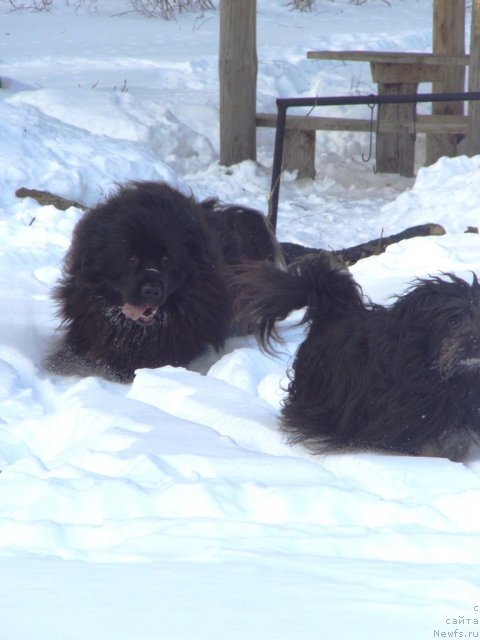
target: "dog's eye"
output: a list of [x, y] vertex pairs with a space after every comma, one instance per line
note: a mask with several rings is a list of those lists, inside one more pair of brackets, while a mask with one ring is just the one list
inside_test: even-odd
[[134, 255], [131, 255], [129, 258], [129, 264], [132, 264], [130, 265], [135, 266], [139, 264], [139, 260], [138, 256]]
[[170, 261], [170, 259], [169, 257], [165, 255], [164, 257], [163, 255], [160, 261], [160, 264], [163, 266], [167, 265]]

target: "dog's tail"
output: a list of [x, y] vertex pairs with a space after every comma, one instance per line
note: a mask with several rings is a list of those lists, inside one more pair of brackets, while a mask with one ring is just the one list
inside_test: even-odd
[[236, 272], [235, 283], [237, 290], [238, 312], [240, 318], [257, 338], [262, 348], [269, 352], [274, 351], [272, 342], [282, 342], [276, 327], [277, 322], [286, 318], [291, 311], [307, 307], [300, 324], [306, 323], [315, 319], [335, 319], [351, 312], [353, 308], [363, 308], [363, 301], [360, 287], [356, 284], [347, 269], [330, 254], [326, 252], [303, 258], [290, 264], [287, 271], [282, 271], [270, 263], [266, 262], [244, 265]]

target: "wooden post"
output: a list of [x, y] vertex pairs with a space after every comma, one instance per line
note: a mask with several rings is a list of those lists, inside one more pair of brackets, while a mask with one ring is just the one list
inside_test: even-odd
[[[465, 0], [434, 0], [433, 27], [433, 53], [446, 54], [465, 54]], [[457, 156], [457, 149], [458, 137], [454, 134], [428, 134], [427, 138], [426, 151], [426, 164], [432, 164], [442, 156]], [[451, 92], [461, 92], [465, 90], [465, 68], [461, 66], [445, 67], [443, 80], [432, 83], [432, 92], [436, 93]], [[432, 113], [442, 115], [463, 115], [464, 107], [462, 102], [434, 103], [432, 107]]]
[[[414, 177], [415, 141], [412, 135], [408, 133], [399, 134], [383, 133], [378, 133], [376, 139], [376, 170], [380, 173], [398, 173], [405, 177]], [[411, 125], [415, 116], [415, 104], [384, 104], [378, 106], [377, 116], [383, 120], [390, 120], [400, 123], [404, 122]], [[390, 95], [413, 94], [417, 93], [417, 83], [402, 82], [401, 84], [378, 82], [379, 95]], [[376, 78], [377, 71], [372, 71]]]
[[[480, 0], [472, 0], [472, 16], [470, 46], [469, 83], [469, 91], [480, 91]], [[475, 155], [480, 153], [480, 101], [471, 101], [469, 104], [469, 131], [467, 137], [467, 150], [469, 155]]]
[[283, 160], [282, 168], [288, 171], [297, 171], [297, 179], [308, 178], [315, 178], [316, 173], [315, 168], [315, 155], [316, 131], [291, 130], [287, 129], [285, 133]]
[[220, 9], [220, 40], [219, 63], [220, 89], [220, 164], [227, 166], [249, 159], [256, 160], [256, 92], [257, 70], [256, 33], [256, 0], [221, 0]]

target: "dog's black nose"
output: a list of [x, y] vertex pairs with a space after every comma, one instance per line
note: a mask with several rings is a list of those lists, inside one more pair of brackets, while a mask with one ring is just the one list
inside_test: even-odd
[[158, 283], [146, 283], [142, 285], [141, 291], [142, 299], [144, 303], [149, 304], [153, 306], [158, 306], [161, 300], [163, 291], [162, 286]]

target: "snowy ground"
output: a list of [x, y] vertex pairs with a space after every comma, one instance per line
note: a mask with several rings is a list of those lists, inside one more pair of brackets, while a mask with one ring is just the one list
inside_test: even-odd
[[[247, 162], [227, 170], [218, 165], [217, 11], [165, 23], [124, 12], [124, 0], [98, 0], [95, 9], [69, 7], [57, 0], [51, 13], [7, 12], [9, 2], [0, 0], [0, 288], [3, 298], [0, 337], [0, 640], [113, 640], [294, 638], [340, 640], [427, 640], [438, 637], [480, 637], [480, 456], [462, 465], [443, 460], [365, 454], [312, 457], [301, 447], [288, 447], [277, 430], [277, 418], [288, 364], [303, 334], [290, 320], [285, 322], [286, 352], [276, 359], [262, 355], [252, 339], [238, 340], [205, 376], [175, 368], [139, 371], [132, 386], [98, 380], [54, 378], [42, 371], [41, 358], [58, 325], [49, 295], [80, 210], [63, 211], [14, 197], [19, 186], [43, 189], [92, 205], [127, 178], [165, 179], [202, 197], [212, 195], [265, 210], [269, 188], [273, 133], [259, 131], [259, 164]], [[375, 302], [386, 302], [414, 277], [451, 269], [466, 278], [472, 270], [480, 273], [480, 236], [463, 232], [480, 224], [480, 157], [443, 159], [428, 169], [420, 168], [416, 180], [376, 174], [360, 157], [369, 148], [366, 135], [318, 134], [317, 180], [296, 181], [288, 174], [282, 185], [279, 219], [279, 238], [321, 247], [340, 248], [424, 222], [442, 223], [448, 235], [405, 241], [352, 267], [355, 276]], [[259, 110], [273, 110], [276, 96], [333, 95], [373, 92], [368, 65], [307, 61], [304, 51], [316, 48], [357, 48], [426, 51], [430, 49], [432, 8], [430, 0], [369, 0], [361, 5], [342, 0], [318, 0], [314, 13], [289, 12], [283, 0], [258, 0]]]

